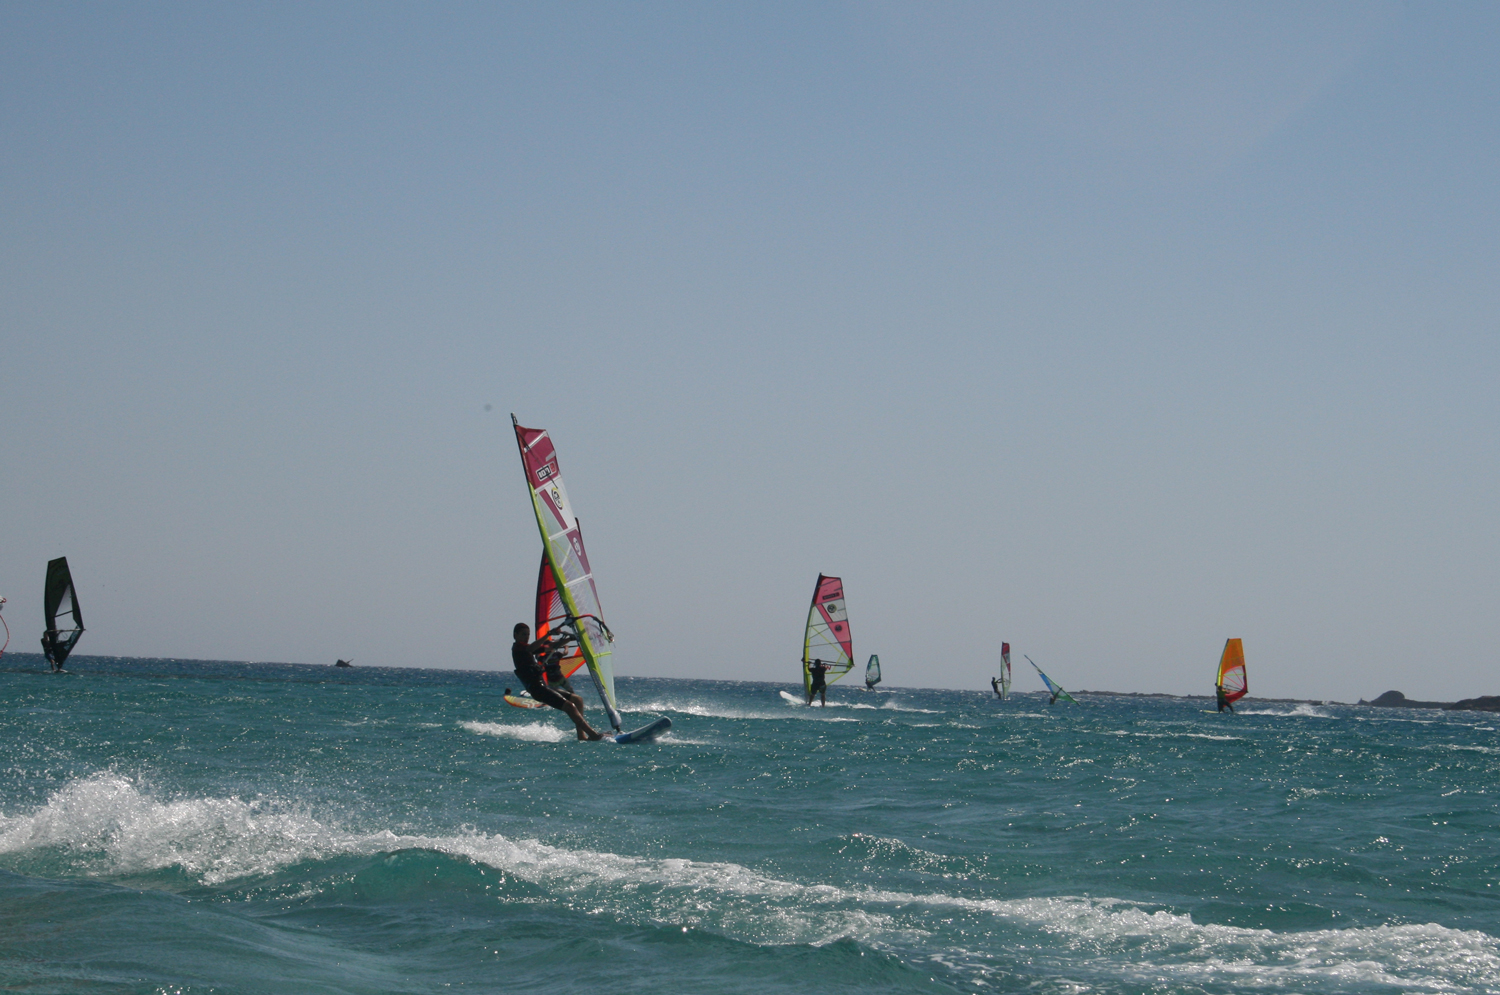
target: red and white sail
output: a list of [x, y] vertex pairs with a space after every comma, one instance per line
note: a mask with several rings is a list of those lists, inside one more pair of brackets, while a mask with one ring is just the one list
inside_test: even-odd
[[604, 621], [594, 580], [577, 521], [564, 488], [555, 448], [545, 430], [522, 427], [512, 414], [513, 424], [547, 561], [550, 565], [566, 623], [577, 631], [579, 649], [589, 669], [614, 729], [621, 729], [610, 656], [612, 637]]
[[829, 667], [824, 681], [830, 684], [848, 672], [853, 667], [852, 636], [848, 620], [841, 578], [819, 574], [809, 612], [805, 634], [803, 661], [805, 690], [811, 694], [811, 676], [809, 665], [815, 660], [820, 660]]

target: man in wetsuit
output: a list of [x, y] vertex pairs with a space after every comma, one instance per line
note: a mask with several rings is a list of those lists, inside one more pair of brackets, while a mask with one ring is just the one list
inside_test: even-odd
[[822, 706], [826, 708], [826, 675], [830, 667], [820, 659], [815, 659], [808, 667], [810, 678], [810, 685], [808, 693], [808, 702], [809, 706], [815, 697], [822, 696]]
[[579, 740], [600, 740], [604, 736], [589, 725], [576, 701], [577, 695], [567, 697], [547, 686], [544, 677], [546, 668], [540, 659], [555, 648], [550, 640], [539, 640], [535, 643], [530, 642], [530, 627], [524, 623], [517, 623], [513, 630], [512, 659], [516, 674], [534, 700], [565, 712], [574, 723]]
[[992, 677], [991, 683], [992, 685], [992, 689], [997, 696], [1003, 698], [1003, 693], [998, 678]]
[[1227, 708], [1232, 713], [1234, 713], [1233, 705], [1229, 702], [1224, 692], [1222, 685], [1216, 685], [1216, 694], [1218, 711], [1221, 712]]

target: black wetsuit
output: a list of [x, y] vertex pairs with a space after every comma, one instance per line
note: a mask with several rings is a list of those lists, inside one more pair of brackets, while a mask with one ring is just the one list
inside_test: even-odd
[[825, 676], [830, 666], [816, 659], [809, 667], [810, 680], [810, 694], [815, 694], [826, 688]]
[[1218, 711], [1221, 712], [1227, 708], [1232, 714], [1234, 711], [1232, 704], [1228, 701], [1223, 691], [1222, 687], [1217, 687], [1216, 691]]
[[533, 699], [547, 705], [564, 710], [567, 703], [564, 698], [545, 684], [545, 670], [537, 658], [537, 644], [525, 644], [513, 643], [512, 648], [513, 665], [518, 679], [523, 683]]

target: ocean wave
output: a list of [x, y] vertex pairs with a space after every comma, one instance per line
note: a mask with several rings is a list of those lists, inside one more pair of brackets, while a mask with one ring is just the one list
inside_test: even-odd
[[1242, 715], [1260, 715], [1282, 717], [1304, 717], [1328, 719], [1336, 719], [1338, 716], [1320, 710], [1315, 706], [1305, 703], [1299, 703], [1289, 711], [1280, 711], [1265, 709], [1252, 709], [1242, 708], [1235, 710]]
[[[1288, 932], [1195, 922], [1190, 915], [1112, 898], [1044, 897], [1004, 899], [787, 880], [736, 863], [625, 855], [472, 831], [449, 834], [343, 831], [295, 803], [231, 798], [157, 799], [137, 782], [111, 771], [66, 784], [30, 814], [0, 815], [0, 853], [12, 857], [44, 850], [67, 850], [70, 873], [124, 877], [173, 868], [209, 886], [262, 877], [307, 862], [425, 850], [483, 865], [539, 889], [541, 897], [578, 910], [609, 915], [623, 922], [693, 927], [760, 944], [826, 944], [843, 938], [891, 950], [926, 944], [926, 954], [981, 974], [1012, 952], [1031, 965], [1128, 985], [1168, 977], [1192, 984], [1218, 978], [1290, 991], [1361, 983], [1435, 992], [1491, 991], [1500, 988], [1500, 941], [1484, 933], [1427, 923]], [[895, 839], [853, 836], [844, 843], [865, 857], [887, 859], [945, 878], [974, 869]], [[958, 925], [949, 935], [982, 939], [976, 949], [930, 947], [934, 915]], [[300, 867], [297, 872], [312, 893], [320, 887], [316, 868]]]
[[1170, 732], [1156, 733], [1125, 730], [1103, 731], [1103, 735], [1126, 736], [1157, 739], [1170, 738], [1191, 738], [1218, 741], [1243, 741], [1245, 737], [1188, 732]]
[[[720, 707], [710, 707], [695, 703], [656, 701], [633, 708], [630, 712], [648, 712], [661, 713], [668, 712], [705, 718], [717, 718], [737, 721], [742, 720], [756, 721], [760, 720], [783, 721], [801, 719], [821, 711], [821, 707], [802, 713], [780, 709], [773, 712], [753, 711]], [[855, 722], [859, 719], [829, 716], [822, 721]], [[806, 708], [801, 702], [797, 702], [798, 707]]]
[[469, 731], [483, 735], [502, 737], [534, 742], [559, 742], [575, 739], [575, 733], [557, 726], [538, 721], [521, 724], [472, 721], [462, 721], [457, 724]]

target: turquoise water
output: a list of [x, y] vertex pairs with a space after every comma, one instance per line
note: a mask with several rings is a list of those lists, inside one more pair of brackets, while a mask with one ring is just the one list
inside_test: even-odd
[[7, 654], [0, 677], [0, 986], [32, 992], [1283, 992], [1500, 992], [1499, 735], [1493, 715], [1254, 702], [1221, 717], [1204, 700], [1096, 698], [1050, 709], [1034, 694], [1001, 704], [988, 692], [833, 687], [826, 711], [785, 703], [771, 684], [621, 679], [627, 727], [666, 713], [676, 726], [662, 743], [631, 746], [575, 743], [564, 719], [504, 706], [505, 674], [75, 658], [72, 675], [42, 675], [38, 658]]

